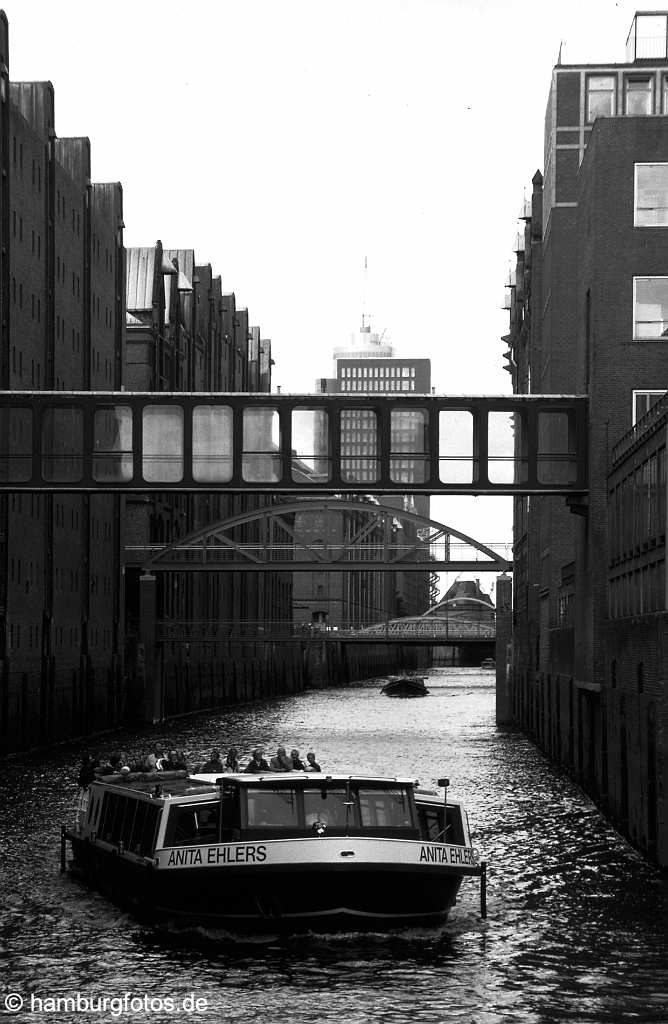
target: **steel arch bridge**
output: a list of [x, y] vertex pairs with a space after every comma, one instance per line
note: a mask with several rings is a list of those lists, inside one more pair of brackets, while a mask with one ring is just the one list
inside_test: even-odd
[[[465, 571], [511, 572], [513, 567], [511, 558], [445, 524], [371, 499], [364, 501], [339, 498], [314, 498], [266, 506], [210, 524], [172, 543], [126, 546], [126, 564], [138, 566], [148, 573], [167, 571], [238, 571], [242, 572], [319, 571], [426, 571], [430, 572]], [[337, 526], [331, 528], [334, 514], [342, 516]]]
[[378, 623], [355, 632], [355, 639], [362, 640], [367, 638], [372, 639], [420, 642], [430, 644], [459, 643], [467, 643], [483, 641], [494, 641], [496, 637], [496, 623], [439, 616], [430, 617], [426, 615], [401, 618], [390, 620], [386, 623]]

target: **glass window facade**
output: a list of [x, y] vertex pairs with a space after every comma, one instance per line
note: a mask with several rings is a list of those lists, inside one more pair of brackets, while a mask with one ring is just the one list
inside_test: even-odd
[[647, 13], [635, 15], [627, 41], [626, 58], [628, 62], [650, 59], [665, 59], [667, 53], [666, 49], [667, 33], [667, 19], [665, 13]]

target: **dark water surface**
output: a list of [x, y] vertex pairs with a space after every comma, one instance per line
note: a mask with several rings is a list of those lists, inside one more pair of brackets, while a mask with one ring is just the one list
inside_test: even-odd
[[[13, 1019], [23, 1021], [152, 1021], [197, 1020], [273, 1024], [460, 1021], [472, 1024], [555, 1022], [668, 1022], [668, 883], [607, 826], [593, 805], [519, 733], [496, 731], [491, 675], [473, 670], [439, 669], [431, 672], [429, 698], [403, 701], [379, 697], [377, 685], [316, 692], [169, 725], [156, 732], [117, 735], [100, 747], [138, 754], [155, 740], [185, 746], [195, 764], [214, 748], [237, 744], [245, 758], [259, 741], [271, 752], [280, 741], [303, 752], [313, 747], [323, 768], [407, 775], [426, 783], [445, 773], [451, 779], [451, 794], [466, 801], [477, 848], [489, 862], [488, 919], [480, 920], [478, 879], [467, 879], [448, 923], [438, 928], [381, 934], [271, 938], [241, 943], [232, 936], [201, 931], [165, 932], [146, 926], [58, 871], [60, 824], [71, 820], [80, 747], [17, 759], [2, 766], [0, 850], [0, 1015], [5, 993], [19, 993], [26, 1002]], [[51, 1012], [52, 1004], [29, 1000], [73, 996], [132, 998], [150, 1003], [109, 1004], [105, 1013], [80, 1000], [81, 1012]], [[190, 995], [206, 1001], [206, 1010], [191, 1013], [181, 1004]]]

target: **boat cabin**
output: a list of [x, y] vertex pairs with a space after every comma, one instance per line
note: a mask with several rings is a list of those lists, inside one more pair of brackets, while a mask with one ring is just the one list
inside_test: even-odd
[[149, 780], [108, 780], [92, 784], [81, 823], [81, 831], [130, 855], [149, 859], [158, 848], [276, 839], [353, 836], [415, 840], [462, 845], [469, 843], [465, 812], [458, 803], [448, 803], [445, 827], [443, 796], [436, 791], [418, 790], [412, 780], [305, 774], [237, 775], [219, 777], [166, 777], [151, 776]]

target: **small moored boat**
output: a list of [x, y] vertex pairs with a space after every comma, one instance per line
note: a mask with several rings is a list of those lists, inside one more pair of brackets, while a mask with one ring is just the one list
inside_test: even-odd
[[460, 802], [445, 799], [445, 790], [425, 789], [410, 779], [294, 772], [282, 774], [208, 776], [173, 773], [109, 777], [91, 784], [81, 800], [76, 827], [62, 831], [61, 868], [66, 868], [66, 843], [72, 844], [72, 870], [118, 903], [154, 918], [225, 927], [234, 931], [375, 929], [444, 921], [466, 876], [480, 876], [483, 914], [485, 869], [472, 845], [467, 815]]
[[399, 676], [395, 677], [390, 677], [388, 682], [382, 687], [380, 692], [386, 696], [391, 697], [402, 697], [406, 698], [427, 696], [429, 691], [425, 684], [423, 677], [415, 676]]
[[491, 658], [485, 658], [481, 663], [481, 669], [486, 670], [494, 670], [496, 667], [495, 659]]

